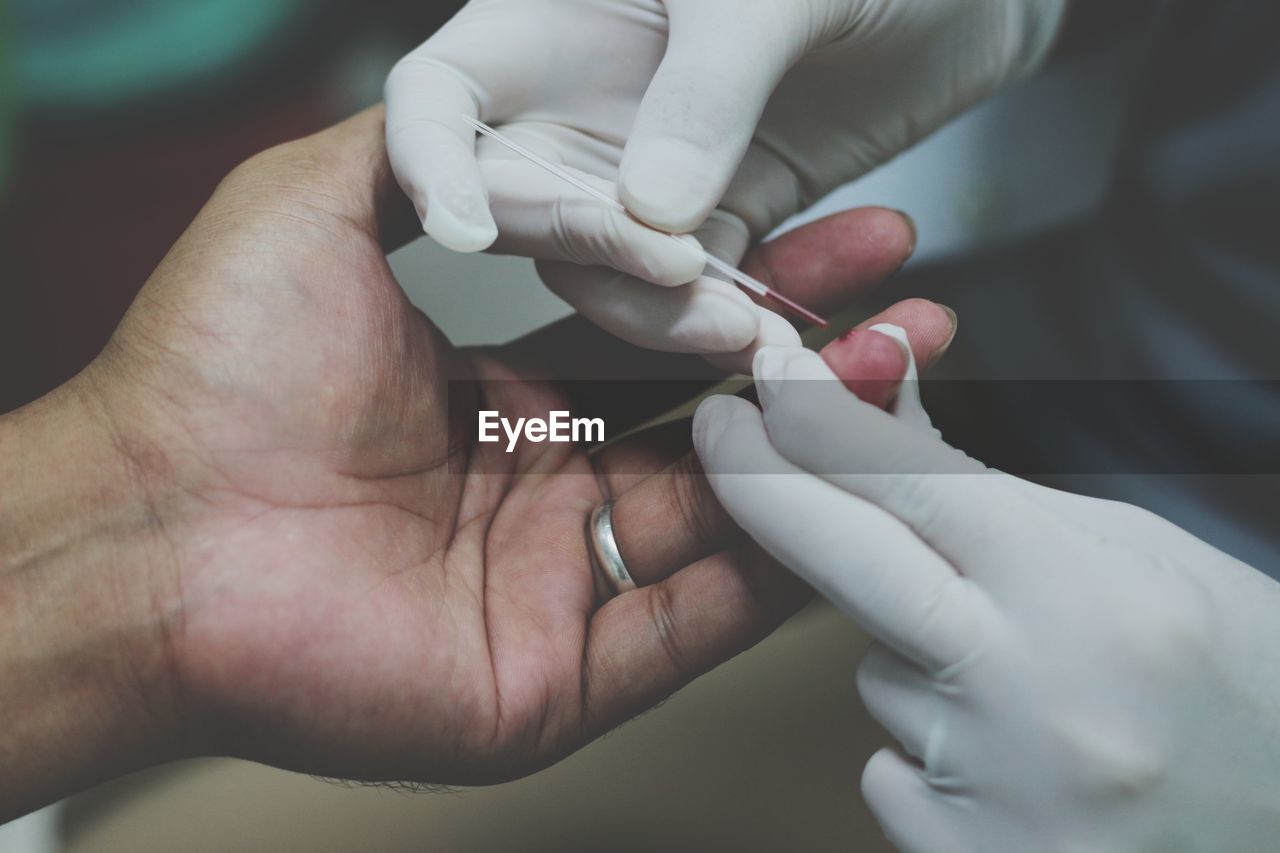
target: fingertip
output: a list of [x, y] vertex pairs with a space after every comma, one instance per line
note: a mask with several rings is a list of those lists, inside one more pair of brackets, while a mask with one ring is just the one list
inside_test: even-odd
[[958, 325], [954, 312], [944, 306], [922, 298], [910, 298], [894, 305], [859, 327], [865, 330], [879, 324], [889, 324], [908, 330], [910, 350], [919, 369], [923, 370], [935, 364], [946, 352], [957, 332]]
[[387, 152], [400, 185], [413, 202], [425, 232], [446, 247], [461, 252], [477, 252], [491, 247], [498, 237], [498, 229], [489, 207], [488, 193], [472, 145], [463, 141], [441, 122], [420, 120], [401, 124], [394, 129], [388, 124]]
[[946, 315], [950, 322], [950, 333], [943, 344], [935, 351], [935, 358], [939, 358], [946, 353], [954, 342], [959, 330], [959, 320], [957, 312], [948, 306], [938, 303], [937, 307], [941, 309]]
[[481, 215], [471, 214], [463, 217], [439, 204], [429, 204], [423, 224], [424, 231], [443, 246], [454, 251], [465, 253], [477, 253], [487, 250], [495, 243], [499, 234], [497, 226], [486, 207]]
[[626, 217], [631, 229], [641, 229], [628, 246], [618, 247], [610, 252], [610, 265], [631, 273], [651, 283], [670, 288], [687, 286], [699, 279], [706, 269], [706, 255], [700, 242], [691, 235], [675, 236], [655, 231], [626, 214], [619, 214]]
[[679, 286], [690, 283], [698, 278], [707, 270], [707, 253], [702, 244], [693, 234], [682, 234], [674, 237], [672, 241], [685, 247], [682, 251], [684, 258], [673, 264], [672, 279]]
[[696, 167], [705, 157], [705, 152], [684, 141], [667, 139], [633, 141], [628, 147], [620, 169], [619, 188], [620, 199], [629, 212], [642, 222], [658, 230], [675, 234], [687, 234], [700, 226], [717, 202], [719, 190], [707, 176], [707, 171]]
[[905, 374], [909, 355], [899, 340], [890, 336], [867, 329], [860, 330], [854, 329], [823, 349], [822, 356], [838, 377], [847, 382], [853, 379], [866, 378], [878, 380], [898, 380]]
[[758, 380], [767, 382], [774, 381], [779, 381], [785, 378], [788, 364], [791, 358], [798, 348], [775, 346], [762, 346], [755, 354], [752, 364], [752, 374]]
[[796, 388], [793, 383], [800, 382], [831, 380], [835, 377], [819, 355], [801, 346], [789, 347], [770, 347], [762, 348], [757, 354], [753, 364], [753, 373], [762, 406], [766, 411], [776, 406], [787, 388]]
[[739, 405], [751, 406], [749, 403], [729, 395], [715, 395], [705, 399], [698, 407], [693, 418], [693, 441], [699, 457], [705, 461], [709, 459], [719, 441], [739, 412]]
[[759, 336], [761, 320], [760, 313], [756, 306], [736, 289], [712, 279], [701, 279], [693, 285], [694, 306], [690, 313], [689, 328], [685, 334], [692, 343], [696, 338], [705, 354], [713, 355], [739, 352], [751, 346]]
[[853, 330], [823, 349], [822, 358], [849, 391], [863, 401], [881, 408], [887, 407], [897, 394], [909, 363], [909, 356], [899, 341], [887, 335], [867, 330]]
[[899, 343], [904, 353], [910, 355], [910, 340], [908, 334], [904, 328], [898, 325], [890, 323], [880, 323], [869, 327], [869, 331], [874, 332], [889, 338]]
[[753, 366], [756, 378], [771, 381], [796, 380], [829, 380], [835, 378], [830, 369], [817, 353], [802, 346], [765, 346], [757, 353]]

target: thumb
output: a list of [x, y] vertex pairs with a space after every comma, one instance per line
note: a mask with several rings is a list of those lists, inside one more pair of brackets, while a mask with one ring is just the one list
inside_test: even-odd
[[744, 157], [769, 98], [784, 75], [809, 44], [809, 27], [788, 3], [745, 3], [740, 0], [668, 0], [669, 37], [667, 52], [641, 104], [620, 168], [620, 198], [635, 217], [656, 228], [673, 233], [690, 233], [700, 225], [723, 197]]
[[460, 117], [478, 117], [478, 100], [464, 77], [441, 62], [414, 53], [399, 62], [391, 72], [385, 84], [387, 153], [398, 181], [415, 206], [425, 232], [449, 249], [471, 253], [489, 248], [497, 237], [497, 228], [489, 209], [489, 201], [475, 153], [475, 133]]
[[276, 217], [286, 213], [297, 224], [322, 224], [331, 235], [362, 237], [377, 242], [386, 253], [401, 247], [419, 233], [413, 209], [398, 188], [384, 148], [385, 112], [377, 105], [311, 136], [285, 143], [255, 155], [226, 177], [200, 215], [200, 220], [233, 214], [235, 222], [247, 226], [246, 208]]

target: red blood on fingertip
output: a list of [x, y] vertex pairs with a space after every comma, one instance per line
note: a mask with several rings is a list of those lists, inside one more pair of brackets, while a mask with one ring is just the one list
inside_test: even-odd
[[887, 407], [896, 396], [907, 367], [907, 358], [900, 344], [892, 338], [874, 331], [854, 329], [828, 345], [822, 352], [822, 356], [847, 389], [864, 401], [880, 407]]

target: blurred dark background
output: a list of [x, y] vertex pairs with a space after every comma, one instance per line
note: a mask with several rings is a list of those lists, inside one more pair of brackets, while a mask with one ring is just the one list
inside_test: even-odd
[[382, 79], [396, 58], [424, 39], [463, 4], [460, 0], [7, 0], [0, 0], [0, 259], [0, 412], [12, 410], [48, 392], [78, 372], [99, 352], [142, 284], [221, 179], [237, 162], [269, 146], [317, 131], [377, 98]]

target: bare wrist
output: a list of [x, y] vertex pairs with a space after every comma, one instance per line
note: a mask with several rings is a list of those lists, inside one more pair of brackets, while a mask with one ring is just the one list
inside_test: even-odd
[[163, 760], [178, 752], [178, 690], [171, 673], [168, 637], [181, 617], [173, 555], [156, 512], [155, 482], [124, 454], [92, 395], [77, 381], [0, 421], [0, 570], [0, 684], [0, 755], [0, 819], [12, 817], [99, 781]]

